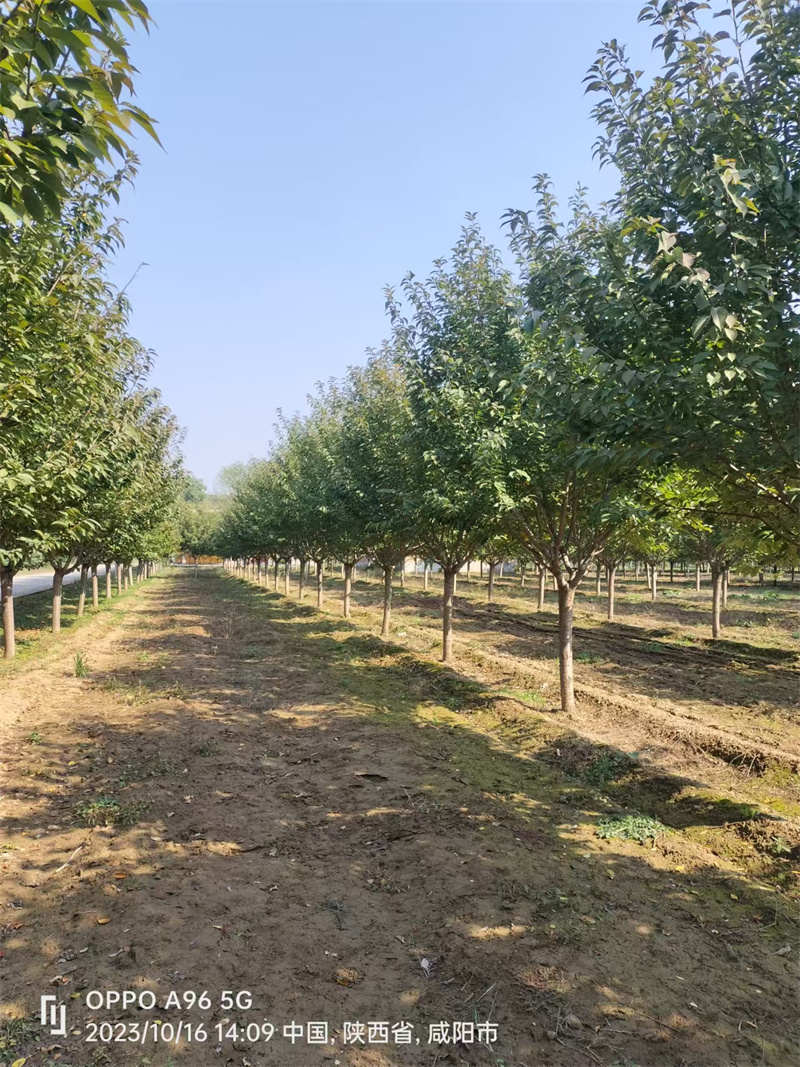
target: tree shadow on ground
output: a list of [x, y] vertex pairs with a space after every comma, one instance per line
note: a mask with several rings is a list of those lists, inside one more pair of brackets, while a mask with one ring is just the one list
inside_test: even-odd
[[[222, 989], [253, 989], [260, 1019], [409, 1019], [424, 1039], [420, 1047], [373, 1050], [373, 1063], [531, 1064], [570, 1067], [578, 1061], [706, 1067], [789, 1062], [796, 1023], [784, 1011], [789, 963], [778, 951], [795, 932], [777, 893], [674, 844], [601, 843], [592, 832], [599, 797], [554, 762], [515, 755], [470, 725], [485, 699], [472, 680], [422, 661], [356, 631], [337, 640], [330, 620], [239, 582], [205, 575], [193, 585], [183, 575], [153, 594], [150, 626], [123, 638], [114, 660], [145, 656], [141, 669], [114, 662], [84, 683], [84, 698], [67, 720], [42, 721], [35, 755], [22, 738], [8, 739], [6, 834], [22, 847], [8, 853], [13, 890], [3, 919], [7, 971], [3, 1007], [38, 1016], [38, 994], [53, 991], [68, 1004], [70, 1027], [86, 1022], [85, 989], [209, 989], [216, 1000], [206, 1019], [209, 1030], [226, 1015], [215, 998]], [[481, 1021], [489, 1017], [500, 1026], [496, 1046], [427, 1047], [427, 1025], [440, 1019]], [[244, 1049], [252, 1063], [309, 1064], [309, 1049], [276, 1039], [274, 1046]], [[156, 1053], [155, 1062], [219, 1063], [212, 1042]], [[86, 1067], [86, 1045], [73, 1035], [58, 1039], [62, 1058]], [[117, 1044], [113, 1063], [143, 1064], [144, 1051]], [[34, 1033], [11, 1050], [19, 1057], [54, 1040]], [[190, 1017], [174, 1010], [157, 1013], [169, 1023]], [[145, 1014], [131, 1008], [118, 1017], [141, 1022]], [[89, 828], [91, 818], [109, 817], [113, 825]], [[350, 1048], [345, 1062], [368, 1063]], [[244, 663], [241, 647], [260, 649]]]

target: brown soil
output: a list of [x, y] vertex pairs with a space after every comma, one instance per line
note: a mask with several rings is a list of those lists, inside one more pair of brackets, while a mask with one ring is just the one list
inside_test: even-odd
[[[555, 668], [548, 633], [526, 631], [513, 616], [529, 609], [510, 593], [488, 613], [462, 583], [456, 672], [436, 667], [435, 601], [414, 588], [397, 597], [395, 644], [373, 637], [378, 587], [359, 584], [354, 624], [339, 621], [332, 598], [322, 614], [229, 577], [204, 573], [159, 576], [122, 604], [112, 627], [99, 617], [45, 656], [0, 676], [4, 826], [2, 861], [0, 1063], [95, 1065], [264, 1064], [571, 1066], [575, 1064], [718, 1067], [798, 1063], [795, 884], [800, 855], [795, 848], [796, 668], [790, 626], [771, 636], [777, 654], [760, 655], [752, 631], [738, 653], [689, 664], [671, 637], [673, 664], [655, 679], [620, 629], [603, 648], [603, 662], [579, 663], [580, 712], [569, 724], [549, 710]], [[206, 1024], [207, 1041], [88, 1043], [88, 1020]], [[650, 845], [598, 837], [598, 819], [625, 811], [653, 813], [674, 829]], [[412, 1023], [420, 1044], [344, 1044], [344, 1021]], [[495, 1043], [428, 1044], [428, 1026], [441, 1020], [497, 1023]], [[88, 1010], [90, 990], [154, 990], [160, 1008]], [[687, 724], [733, 737], [744, 751], [778, 752], [746, 766], [693, 741]], [[54, 993], [67, 1007], [67, 1036], [51, 1036], [37, 1023], [41, 994]], [[282, 1028], [293, 1020], [329, 1022], [328, 1045], [291, 1044]], [[759, 674], [771, 713], [760, 720], [737, 698], [748, 670]], [[224, 1036], [232, 1022], [261, 1024], [266, 1018], [278, 1028], [270, 1041]], [[170, 990], [208, 992], [209, 1007], [163, 1007]], [[250, 991], [252, 1007], [225, 1009], [222, 991]], [[647, 609], [632, 599], [622, 626], [639, 628]], [[76, 650], [88, 658], [89, 678], [73, 677]]]

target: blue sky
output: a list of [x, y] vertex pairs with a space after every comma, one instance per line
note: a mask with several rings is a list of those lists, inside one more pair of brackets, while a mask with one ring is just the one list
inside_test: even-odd
[[530, 0], [518, 3], [414, 2], [323, 3], [216, 0], [150, 0], [156, 27], [133, 44], [139, 102], [157, 119], [165, 151], [140, 140], [141, 170], [135, 189], [122, 200], [128, 244], [118, 263], [119, 278], [127, 279], [141, 260], [147, 262], [131, 287], [135, 334], [158, 354], [153, 379], [185, 428], [186, 465], [211, 486], [221, 466], [266, 453], [277, 409], [302, 410], [314, 381], [339, 374], [386, 334], [382, 288], [411, 270], [421, 274], [455, 242], [466, 211], [476, 211], [488, 236], [501, 243], [500, 214], [508, 207], [529, 207], [531, 175], [546, 170], [565, 199], [580, 180], [598, 201], [613, 191], [613, 173], [598, 171], [591, 152], [595, 131], [580, 82], [601, 41], [614, 37], [630, 43], [638, 65], [648, 66], [650, 31], [635, 22], [641, 0]]

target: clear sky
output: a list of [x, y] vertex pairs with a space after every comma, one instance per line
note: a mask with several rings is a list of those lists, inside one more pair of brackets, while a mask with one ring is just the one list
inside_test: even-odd
[[531, 0], [516, 3], [412, 0], [278, 4], [263, 0], [150, 0], [156, 27], [133, 43], [139, 103], [157, 119], [165, 151], [140, 140], [141, 170], [135, 189], [122, 200], [128, 243], [117, 267], [125, 280], [141, 260], [147, 262], [131, 287], [135, 334], [158, 354], [153, 379], [187, 431], [183, 447], [189, 468], [211, 486], [221, 466], [265, 453], [277, 410], [301, 411], [313, 382], [340, 374], [386, 335], [382, 288], [410, 270], [423, 275], [455, 242], [466, 211], [476, 211], [488, 236], [501, 243], [500, 214], [508, 207], [529, 207], [532, 174], [548, 171], [565, 199], [580, 180], [598, 201], [613, 191], [613, 173], [599, 172], [591, 156], [595, 131], [581, 81], [599, 43], [614, 36], [630, 44], [638, 66], [648, 65], [650, 30], [635, 21], [642, 0]]

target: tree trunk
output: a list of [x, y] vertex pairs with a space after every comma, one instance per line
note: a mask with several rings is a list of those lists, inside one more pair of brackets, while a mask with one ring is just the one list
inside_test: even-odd
[[94, 609], [99, 608], [99, 594], [98, 571], [97, 564], [93, 564], [91, 570], [92, 605]]
[[609, 564], [607, 567], [607, 617], [608, 621], [613, 621], [615, 608], [615, 581], [617, 566], [616, 564]]
[[289, 597], [290, 591], [290, 581], [291, 559], [285, 559], [284, 582], [284, 595]]
[[494, 590], [495, 568], [494, 562], [490, 562], [489, 566], [488, 587], [488, 602], [492, 604], [494, 597]]
[[353, 563], [344, 563], [344, 580], [343, 603], [343, 617], [349, 619], [351, 615], [351, 602]]
[[669, 565], [669, 580], [672, 585], [674, 582], [674, 560], [670, 560]]
[[546, 578], [546, 570], [543, 566], [539, 571], [538, 582], [538, 601], [537, 612], [543, 612], [545, 608]]
[[117, 594], [121, 595], [123, 588], [123, 581], [122, 566], [118, 561], [116, 564], [116, 574]]
[[447, 663], [452, 662], [453, 611], [453, 600], [455, 584], [455, 569], [444, 568], [444, 584], [442, 600], [442, 662]]
[[300, 565], [299, 580], [298, 599], [302, 600], [304, 593], [305, 572], [306, 566], [306, 561], [304, 557], [299, 560]]
[[453, 573], [452, 584], [452, 592], [454, 596], [456, 595], [458, 570]]
[[596, 565], [595, 593], [598, 598], [601, 594], [601, 564], [598, 562]]
[[112, 564], [110, 561], [104, 563], [105, 569], [105, 595], [107, 600], [112, 599], [112, 575], [111, 570]]
[[559, 619], [559, 663], [561, 702], [562, 711], [567, 714], [573, 714], [575, 710], [573, 656], [573, 649], [572, 644], [574, 603], [575, 589], [562, 579], [558, 591]]
[[729, 570], [727, 566], [723, 568], [722, 581], [722, 608], [727, 609], [729, 578]]
[[323, 560], [319, 559], [315, 561], [316, 565], [316, 583], [317, 605], [318, 610], [322, 609], [323, 603]]
[[718, 639], [721, 634], [721, 608], [723, 576], [722, 569], [718, 564], [712, 563], [711, 569], [712, 587], [712, 639]]
[[700, 563], [698, 562], [695, 567], [695, 589], [698, 593], [701, 589], [701, 574]]
[[52, 632], [56, 633], [60, 632], [61, 626], [61, 618], [62, 596], [64, 571], [56, 570], [54, 574], [52, 590]]
[[521, 569], [520, 580], [521, 583], [520, 588], [523, 589], [525, 588], [525, 584], [526, 570], [525, 565], [521, 565]]
[[4, 658], [13, 658], [15, 654], [15, 631], [13, 585], [14, 572], [9, 566], [0, 567], [0, 600], [2, 604], [2, 619], [4, 639]]
[[82, 565], [80, 572], [80, 583], [79, 596], [77, 608], [77, 614], [79, 617], [84, 615], [85, 611], [88, 565]]
[[401, 589], [405, 589], [405, 557], [402, 558], [400, 565], [400, 585]]
[[653, 565], [651, 568], [651, 601], [655, 602], [657, 598], [657, 593], [658, 573], [657, 566]]
[[383, 637], [388, 637], [390, 632], [390, 625], [392, 598], [392, 567], [384, 566], [383, 571], [384, 588], [383, 595], [383, 613], [381, 635]]
[[424, 591], [427, 591], [429, 587], [429, 580], [430, 570], [428, 562], [423, 562], [423, 587]]

